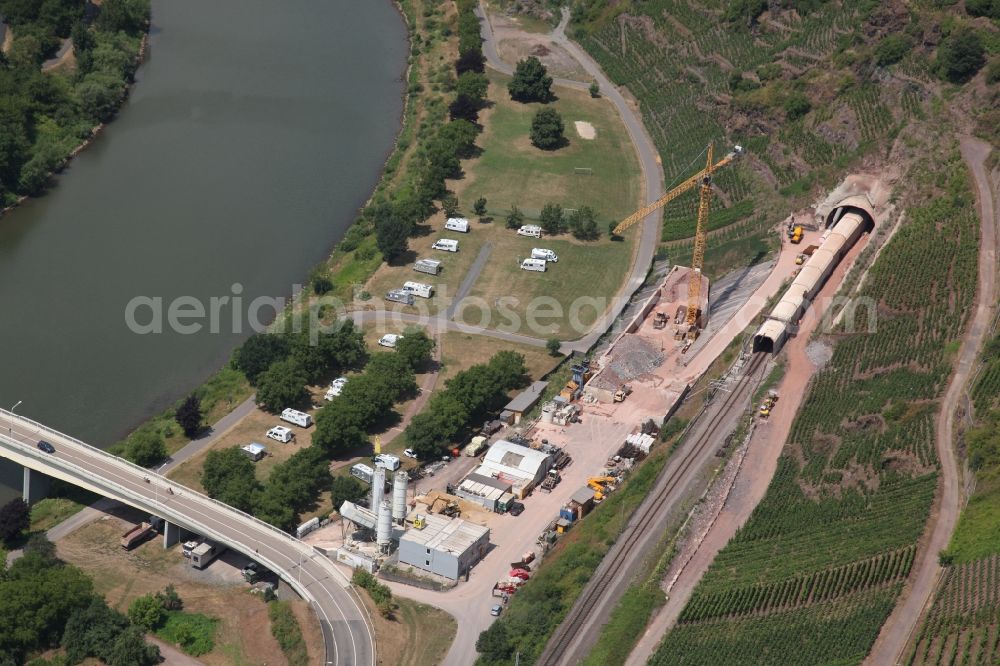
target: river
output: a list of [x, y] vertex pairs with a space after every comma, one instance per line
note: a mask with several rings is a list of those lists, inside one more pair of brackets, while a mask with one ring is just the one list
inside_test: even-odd
[[[220, 332], [136, 334], [126, 325], [125, 308], [134, 297], [162, 298], [164, 311], [175, 298], [189, 296], [207, 304], [211, 297], [231, 296], [237, 283], [245, 303], [258, 296], [287, 296], [329, 252], [371, 192], [398, 130], [402, 110], [407, 43], [404, 23], [390, 0], [288, 0], [278, 3], [259, 0], [154, 0], [149, 51], [128, 101], [100, 138], [72, 162], [49, 193], [0, 218], [0, 407], [23, 401], [16, 411], [104, 448], [188, 392], [221, 366], [247, 332], [236, 333], [224, 308]], [[1, 475], [0, 501], [21, 488], [19, 472], [7, 464]], [[136, 319], [148, 320], [148, 307]]]

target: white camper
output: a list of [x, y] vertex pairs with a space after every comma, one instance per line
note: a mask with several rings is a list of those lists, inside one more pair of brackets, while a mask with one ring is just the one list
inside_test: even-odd
[[291, 442], [294, 438], [294, 433], [289, 428], [282, 426], [276, 426], [267, 431], [266, 436], [276, 441], [287, 443]]
[[542, 259], [527, 258], [521, 262], [521, 269], [525, 270], [542, 272], [546, 271], [547, 262]]
[[307, 413], [286, 407], [282, 412], [280, 416], [281, 420], [306, 428], [312, 425], [312, 417]]
[[396, 456], [389, 454], [379, 454], [375, 456], [375, 462], [376, 466], [380, 466], [392, 471], [397, 470], [400, 466], [400, 459]]
[[371, 483], [374, 475], [374, 470], [368, 466], [360, 463], [352, 466], [350, 470], [351, 475], [367, 483]]
[[447, 218], [445, 225], [445, 229], [465, 233], [469, 233], [469, 220], [465, 218]]
[[407, 293], [424, 298], [432, 298], [434, 291], [434, 287], [428, 284], [411, 281], [406, 281], [404, 284], [402, 289]]
[[388, 301], [401, 303], [407, 305], [414, 305], [414, 295], [405, 289], [395, 289], [386, 293], [385, 298]]
[[439, 239], [431, 246], [432, 248], [449, 252], [457, 252], [459, 245], [457, 240], [449, 239]]
[[348, 377], [340, 377], [332, 381], [324, 397], [328, 401], [332, 401], [335, 397], [339, 396], [346, 385], [348, 381]]
[[390, 348], [395, 348], [398, 341], [404, 337], [402, 335], [394, 334], [384, 334], [378, 341], [378, 345]]
[[558, 262], [558, 257], [552, 250], [541, 248], [532, 248], [531, 258], [544, 260], [548, 262]]
[[440, 261], [429, 259], [419, 259], [414, 265], [414, 270], [419, 272], [428, 273], [426, 274], [436, 275], [440, 273], [442, 268]]
[[540, 226], [534, 225], [523, 225], [518, 229], [517, 234], [524, 236], [539, 238], [541, 237], [542, 230]]

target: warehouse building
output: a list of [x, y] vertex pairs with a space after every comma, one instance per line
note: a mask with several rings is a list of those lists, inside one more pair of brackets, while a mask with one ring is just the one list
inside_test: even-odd
[[486, 554], [489, 546], [489, 528], [458, 519], [451, 519], [435, 513], [417, 517], [413, 528], [406, 531], [399, 540], [398, 556], [400, 564], [406, 564], [454, 580], [466, 575], [474, 564]]
[[536, 381], [529, 387], [518, 395], [506, 405], [502, 413], [507, 417], [500, 417], [503, 421], [517, 425], [520, 421], [524, 414], [531, 410], [538, 402], [543, 392], [549, 383], [545, 381]]
[[529, 491], [543, 479], [552, 464], [549, 454], [504, 440], [499, 440], [487, 451], [483, 463], [473, 474], [511, 484], [511, 491], [518, 499], [522, 499]]
[[473, 472], [466, 477], [454, 492], [456, 496], [481, 505], [488, 510], [496, 512], [503, 497], [511, 492], [512, 483], [479, 474]]

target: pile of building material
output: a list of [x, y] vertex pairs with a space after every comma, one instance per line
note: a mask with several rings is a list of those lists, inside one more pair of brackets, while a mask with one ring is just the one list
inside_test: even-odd
[[635, 447], [644, 453], [648, 454], [652, 445], [656, 442], [656, 438], [651, 435], [642, 433], [634, 433], [626, 436], [626, 443]]

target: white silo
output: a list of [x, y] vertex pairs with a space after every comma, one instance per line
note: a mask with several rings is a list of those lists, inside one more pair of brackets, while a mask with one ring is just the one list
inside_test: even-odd
[[384, 498], [385, 482], [385, 468], [377, 465], [372, 476], [371, 499], [372, 499], [370, 507], [373, 512], [378, 513], [379, 507]]
[[390, 504], [388, 500], [383, 500], [378, 507], [376, 538], [376, 543], [382, 552], [388, 552], [391, 541], [392, 529], [392, 520]]
[[407, 511], [407, 497], [408, 475], [407, 471], [401, 470], [395, 474], [394, 480], [392, 506], [392, 520], [398, 524], [402, 524], [405, 519]]

